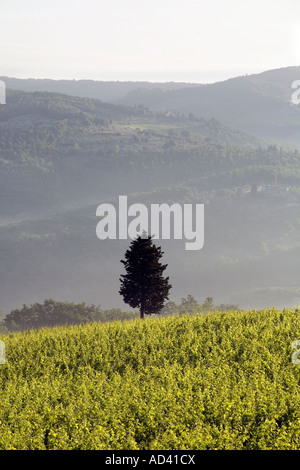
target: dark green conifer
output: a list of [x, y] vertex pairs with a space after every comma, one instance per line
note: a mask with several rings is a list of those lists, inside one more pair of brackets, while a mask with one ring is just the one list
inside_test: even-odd
[[119, 293], [123, 296], [124, 302], [128, 304], [133, 308], [139, 308], [140, 312], [140, 317], [143, 319], [146, 314], [158, 313], [162, 310], [165, 300], [168, 299], [169, 291], [172, 287], [169, 283], [169, 277], [163, 277], [163, 273], [167, 266], [161, 264], [160, 260], [163, 254], [160, 247], [153, 244], [151, 236], [146, 236], [142, 235], [133, 240], [129, 248], [125, 254], [125, 260], [121, 260], [125, 267], [126, 273], [120, 277], [121, 286]]

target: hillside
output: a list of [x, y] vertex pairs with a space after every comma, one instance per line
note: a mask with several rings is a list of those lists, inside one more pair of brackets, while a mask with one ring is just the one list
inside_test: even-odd
[[[102, 242], [96, 238], [96, 208], [102, 202], [113, 202], [117, 207], [119, 194], [128, 195], [131, 202], [144, 203], [149, 206], [153, 203], [205, 203], [205, 244], [202, 250], [193, 254], [185, 252], [183, 241], [158, 240], [163, 246], [173, 287], [172, 296], [176, 301], [190, 293], [195, 295], [200, 292], [199, 302], [211, 295], [217, 303], [234, 303], [243, 307], [273, 305], [280, 307], [298, 305], [300, 294], [297, 282], [299, 276], [298, 256], [299, 244], [299, 196], [300, 162], [298, 150], [288, 146], [276, 146], [216, 121], [186, 117], [176, 113], [156, 113], [141, 107], [134, 108], [110, 104], [95, 100], [45, 92], [30, 93], [9, 91], [6, 105], [0, 108], [0, 308], [5, 315], [12, 309], [51, 297], [55, 299], [100, 304], [105, 308], [124, 307], [118, 292], [118, 281], [121, 270], [120, 261], [130, 240]], [[278, 172], [279, 185], [290, 188], [288, 193], [267, 197], [260, 193], [252, 199], [250, 191], [253, 184], [266, 185], [274, 183], [274, 169]]]
[[44, 210], [59, 210], [63, 207], [77, 207], [88, 202], [118, 195], [120, 192], [152, 190], [154, 181], [156, 187], [182, 182], [196, 173], [208, 170], [208, 159], [213, 167], [221, 149], [232, 159], [234, 154], [242, 154], [241, 147], [248, 146], [248, 160], [253, 160], [253, 149], [265, 144], [260, 140], [213, 120], [208, 121], [201, 119], [192, 121], [178, 114], [153, 113], [146, 109], [112, 105], [101, 101], [44, 92], [28, 93], [8, 90], [7, 105], [0, 107], [0, 186], [1, 216], [10, 219], [17, 215], [39, 214]]
[[[144, 108], [136, 107], [117, 106], [99, 101], [52, 93], [27, 93], [8, 90], [7, 105], [0, 107], [0, 161], [2, 194], [1, 201], [8, 197], [11, 202], [25, 201], [28, 197], [32, 206], [37, 197], [42, 204], [43, 199], [53, 204], [61, 197], [60, 204], [70, 198], [87, 201], [93, 195], [99, 198], [99, 192], [107, 197], [113, 184], [107, 184], [109, 179], [137, 190], [151, 189], [154, 176], [158, 186], [164, 182], [175, 183], [195, 175], [195, 169], [210, 178], [208, 172], [215, 172], [219, 165], [221, 153], [230, 162], [222, 164], [222, 169], [237, 168], [254, 163], [264, 165], [269, 163], [271, 148], [265, 153], [257, 147], [268, 147], [267, 142], [223, 124], [213, 119], [187, 118], [177, 113], [154, 113]], [[149, 178], [145, 173], [146, 169], [152, 180], [149, 187]], [[282, 155], [285, 167], [287, 153]], [[280, 165], [280, 160], [274, 160], [274, 164]], [[76, 191], [71, 190], [76, 181]], [[26, 194], [21, 188], [26, 185]], [[192, 165], [187, 166], [187, 158]], [[100, 184], [104, 189], [99, 191]], [[26, 182], [30, 181], [30, 189]]]
[[8, 89], [25, 91], [26, 92], [48, 92], [64, 94], [84, 98], [91, 98], [107, 102], [113, 102], [118, 99], [125, 98], [127, 94], [134, 90], [141, 88], [151, 90], [160, 90], [167, 91], [194, 86], [200, 86], [197, 84], [172, 82], [162, 83], [123, 81], [107, 81], [85, 80], [64, 80], [42, 79], [20, 79], [12, 77], [2, 76], [0, 79], [4, 81]]
[[[170, 299], [177, 301], [191, 292], [201, 302], [208, 296], [212, 296], [217, 303], [235, 303], [243, 308], [252, 306], [258, 308], [268, 305], [285, 306], [294, 306], [299, 303], [300, 293], [298, 282], [299, 274], [299, 233], [300, 229], [298, 213], [300, 201], [298, 195], [290, 195], [288, 200], [279, 198], [251, 197], [250, 193], [213, 191], [200, 191], [193, 187], [172, 187], [164, 190], [130, 195], [128, 203], [144, 203], [148, 208], [151, 203], [171, 202], [190, 203], [205, 203], [205, 243], [203, 249], [197, 252], [186, 252], [182, 240], [158, 240], [165, 253], [164, 258], [173, 287]], [[80, 209], [65, 211], [60, 214], [38, 217], [25, 221], [2, 224], [0, 229], [1, 263], [1, 282], [0, 286], [1, 310], [6, 314], [13, 308], [50, 298], [99, 304], [105, 308], [117, 307], [125, 308], [119, 293], [119, 277], [123, 269], [120, 262], [129, 244], [129, 240], [99, 240], [96, 236], [96, 227], [98, 220], [96, 213], [97, 204], [91, 204]], [[106, 200], [118, 207], [118, 200]]]
[[300, 377], [300, 368], [292, 354], [297, 352], [291, 344], [300, 338], [299, 311], [262, 310], [160, 318], [101, 324], [97, 323], [71, 327], [61, 327], [0, 336], [6, 347], [6, 364], [0, 364], [0, 450], [7, 450], [212, 450], [300, 450], [300, 411], [298, 389]]
[[113, 103], [131, 106], [138, 106], [142, 105], [154, 111], [169, 111], [187, 115], [194, 114], [197, 118], [214, 119], [245, 132], [277, 142], [284, 142], [300, 146], [299, 128], [300, 120], [300, 107], [291, 104], [293, 82], [300, 79], [300, 67], [291, 66], [279, 69], [270, 70], [260, 73], [236, 77], [220, 82], [208, 84], [182, 83], [171, 82], [167, 83], [135, 82], [110, 82], [86, 80], [65, 80], [19, 79], [8, 77], [0, 77], [6, 84], [7, 88], [32, 92], [41, 91], [56, 92], [74, 96], [94, 98]]
[[167, 110], [189, 114], [193, 113], [198, 117], [209, 119], [214, 118], [229, 125], [255, 135], [276, 141], [282, 141], [300, 145], [299, 129], [300, 121], [300, 107], [292, 104], [291, 99], [293, 91], [292, 83], [300, 78], [300, 67], [288, 67], [280, 69], [268, 71], [258, 74], [236, 77], [225, 81], [194, 88], [183, 88], [176, 90], [165, 91], [152, 90], [152, 92], [141, 87], [128, 93], [127, 97], [118, 100], [118, 103], [130, 105], [141, 104], [153, 110]]

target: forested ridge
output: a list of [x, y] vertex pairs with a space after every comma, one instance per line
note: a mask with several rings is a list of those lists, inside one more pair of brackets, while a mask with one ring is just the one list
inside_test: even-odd
[[[205, 247], [190, 260], [181, 244], [171, 240], [163, 243], [176, 293], [176, 302], [188, 292], [214, 298], [217, 304], [225, 303], [246, 306], [297, 302], [299, 291], [296, 280], [299, 221], [297, 213], [299, 201], [299, 149], [291, 145], [268, 141], [233, 128], [215, 119], [205, 119], [190, 113], [151, 110], [139, 105], [132, 107], [107, 103], [91, 98], [73, 97], [59, 93], [7, 90], [7, 104], [0, 107], [1, 306], [4, 315], [14, 309], [50, 298], [60, 301], [95, 303], [106, 309], [123, 307], [115, 297], [118, 287], [119, 261], [127, 245], [121, 242], [100, 242], [95, 235], [97, 205], [102, 202], [117, 204], [118, 195], [127, 194], [131, 203], [205, 203]], [[254, 186], [274, 184], [275, 172], [278, 176], [278, 184], [289, 191], [273, 198], [251, 192]]]

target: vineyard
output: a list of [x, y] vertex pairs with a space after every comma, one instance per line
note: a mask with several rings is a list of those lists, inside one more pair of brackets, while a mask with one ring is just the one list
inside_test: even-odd
[[0, 450], [76, 449], [129, 450], [207, 450], [218, 449], [233, 450], [300, 449], [300, 364], [292, 360], [294, 341], [300, 340], [300, 311], [266, 309], [261, 311], [236, 312], [147, 318], [143, 321], [138, 319], [35, 330], [0, 335], [0, 339], [5, 343], [6, 364], [0, 364]]

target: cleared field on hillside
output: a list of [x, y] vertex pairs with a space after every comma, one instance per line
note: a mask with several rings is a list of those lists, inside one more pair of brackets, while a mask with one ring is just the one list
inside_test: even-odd
[[123, 449], [141, 450], [230, 449], [300, 449], [300, 364], [292, 362], [292, 342], [300, 339], [300, 311], [294, 310], [280, 311], [268, 309], [261, 311], [235, 312], [139, 320], [38, 330], [0, 336], [5, 345], [6, 364], [0, 365], [0, 449]]

